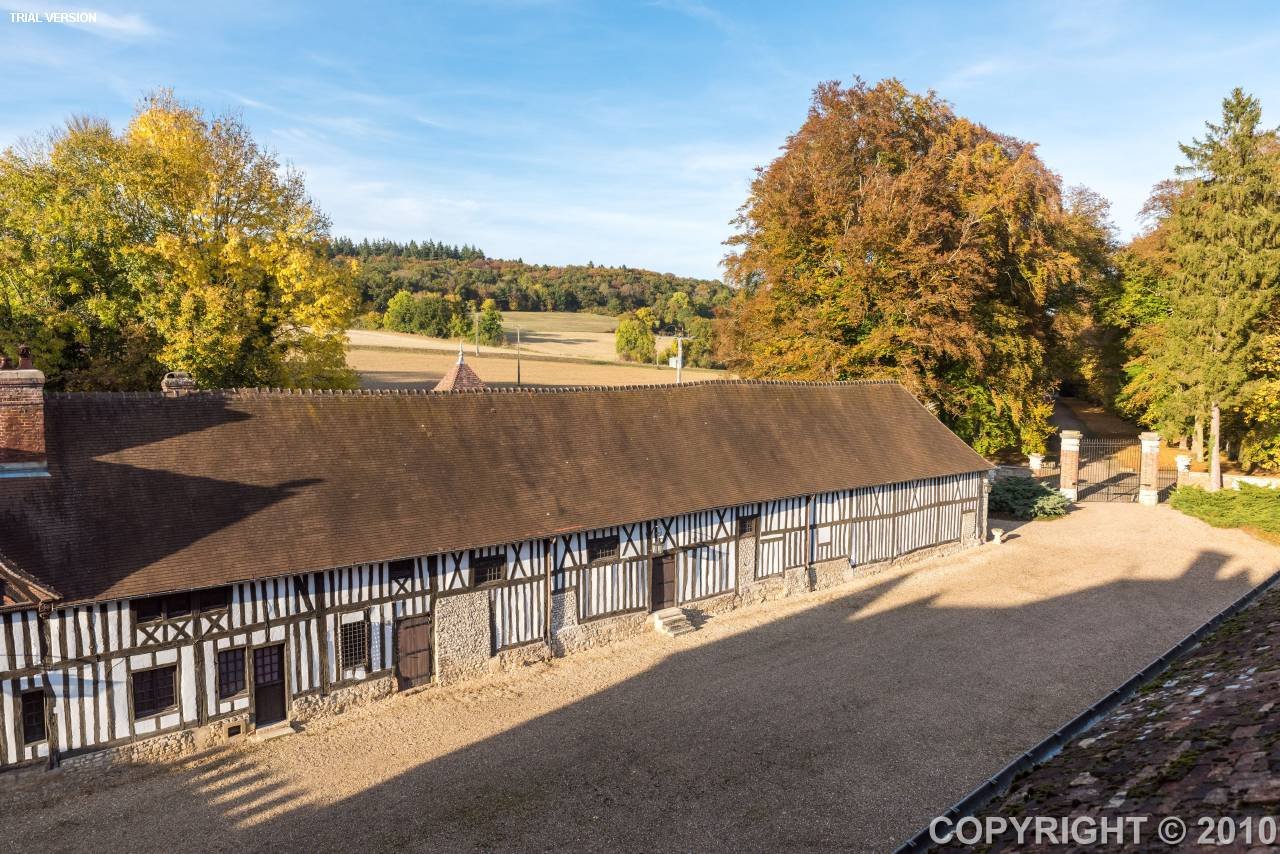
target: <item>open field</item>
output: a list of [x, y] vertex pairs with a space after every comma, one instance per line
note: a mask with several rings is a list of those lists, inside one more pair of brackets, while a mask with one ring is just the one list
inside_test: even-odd
[[[516, 327], [520, 326], [522, 351], [529, 353], [604, 361], [616, 361], [615, 332], [617, 322], [615, 318], [583, 312], [505, 312], [503, 315], [509, 346], [496, 348], [484, 346], [480, 348], [482, 353], [515, 353]], [[361, 347], [373, 346], [456, 351], [458, 342], [413, 334], [376, 330], [352, 329], [347, 336], [352, 346]], [[659, 354], [674, 340], [667, 336], [658, 336], [657, 349]], [[468, 353], [474, 353], [475, 347], [472, 343], [468, 348]]]
[[504, 325], [513, 330], [517, 326], [528, 332], [553, 333], [564, 333], [581, 332], [613, 334], [617, 325], [616, 317], [586, 312], [558, 312], [508, 311], [503, 313]]
[[52, 776], [0, 793], [0, 809], [13, 818], [8, 847], [21, 851], [102, 849], [150, 852], [196, 847], [208, 851], [889, 850], [989, 776], [1111, 690], [1280, 566], [1280, 551], [1236, 530], [1219, 530], [1169, 509], [1116, 504], [1087, 506], [1058, 521], [1022, 524], [1006, 543], [868, 576], [834, 589], [763, 603], [709, 618], [700, 630], [675, 640], [648, 633], [605, 647], [456, 686], [423, 690], [310, 725], [299, 735], [183, 761], [163, 769], [119, 772], [106, 777]]
[[[457, 360], [457, 351], [455, 342], [452, 350], [405, 349], [350, 347], [347, 354], [348, 363], [360, 374], [362, 385], [369, 388], [433, 387]], [[590, 362], [582, 360], [527, 357], [521, 360], [521, 381], [525, 386], [620, 385], [651, 385], [675, 382], [675, 370], [635, 364]], [[486, 383], [497, 386], [515, 385], [517, 363], [512, 352], [497, 352], [482, 347], [483, 355], [476, 357], [472, 347], [466, 357], [468, 363]], [[686, 368], [683, 379], [688, 381], [727, 378], [726, 372]]]

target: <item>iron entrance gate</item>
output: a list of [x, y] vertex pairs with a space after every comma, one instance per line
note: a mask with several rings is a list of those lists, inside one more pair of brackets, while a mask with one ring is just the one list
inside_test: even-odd
[[1077, 493], [1079, 501], [1134, 502], [1138, 500], [1140, 481], [1141, 451], [1140, 442], [1134, 437], [1101, 436], [1082, 438], [1080, 445]]

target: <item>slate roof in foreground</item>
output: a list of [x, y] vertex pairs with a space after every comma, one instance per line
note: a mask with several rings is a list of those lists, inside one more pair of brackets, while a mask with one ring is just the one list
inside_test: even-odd
[[749, 502], [988, 469], [989, 465], [896, 383], [786, 383], [720, 381], [677, 386], [434, 393], [396, 392], [319, 393], [246, 391], [206, 392], [170, 399], [157, 394], [50, 394], [45, 397], [50, 478], [0, 480], [0, 553], [69, 601], [141, 595], [515, 541]]

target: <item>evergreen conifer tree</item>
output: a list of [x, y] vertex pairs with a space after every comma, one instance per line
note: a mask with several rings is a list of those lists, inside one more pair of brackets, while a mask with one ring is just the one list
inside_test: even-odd
[[1180, 147], [1189, 164], [1178, 169], [1187, 181], [1186, 191], [1176, 202], [1167, 223], [1171, 271], [1162, 290], [1169, 311], [1163, 333], [1146, 356], [1154, 373], [1170, 379], [1164, 393], [1152, 402], [1149, 420], [1161, 426], [1185, 428], [1199, 419], [1210, 424], [1210, 490], [1221, 488], [1220, 450], [1222, 410], [1240, 407], [1249, 393], [1250, 368], [1257, 358], [1263, 323], [1275, 308], [1280, 277], [1280, 150], [1274, 130], [1261, 129], [1261, 104], [1238, 88], [1224, 100], [1222, 124], [1207, 123], [1207, 135]]

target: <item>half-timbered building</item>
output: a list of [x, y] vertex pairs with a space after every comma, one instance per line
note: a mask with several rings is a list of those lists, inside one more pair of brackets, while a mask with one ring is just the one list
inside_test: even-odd
[[896, 383], [713, 382], [678, 386], [503, 391], [308, 393], [275, 390], [196, 392], [176, 378], [162, 394], [44, 393], [41, 374], [25, 365], [0, 374], [0, 767], [95, 763], [168, 755], [329, 712], [393, 691], [483, 673], [510, 663], [558, 655], [643, 629], [653, 613], [675, 608], [726, 609], [740, 602], [828, 586], [894, 560], [982, 542], [987, 464]]

